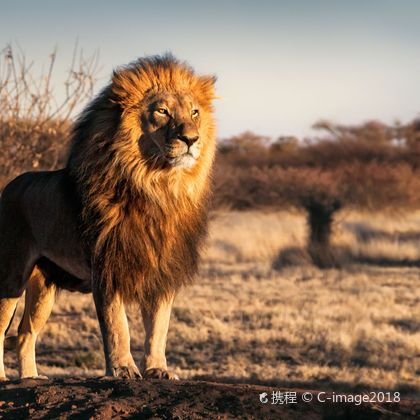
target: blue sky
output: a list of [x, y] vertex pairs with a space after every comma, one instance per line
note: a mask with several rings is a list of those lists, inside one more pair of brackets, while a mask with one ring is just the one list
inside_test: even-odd
[[140, 56], [171, 51], [180, 59], [188, 61], [198, 72], [218, 75], [217, 93], [226, 99], [216, 102], [216, 115], [221, 138], [249, 130], [275, 138], [280, 135], [296, 135], [300, 137], [311, 134], [311, 125], [321, 117], [342, 123], [356, 123], [371, 119], [380, 119], [388, 123], [398, 118], [405, 122], [420, 114], [420, 0], [310, 0], [210, 1], [112, 1], [102, 0], [42, 1], [0, 0], [0, 49], [10, 42], [20, 44], [28, 59], [47, 66], [49, 55], [56, 45], [58, 50], [55, 72], [57, 86], [70, 64], [76, 38], [87, 56], [99, 49], [101, 69], [97, 89], [105, 84], [113, 68], [131, 61]]

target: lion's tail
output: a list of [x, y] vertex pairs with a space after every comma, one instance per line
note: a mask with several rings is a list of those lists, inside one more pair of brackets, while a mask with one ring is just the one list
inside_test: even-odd
[[[10, 337], [6, 337], [4, 343], [4, 349], [7, 350], [15, 350], [17, 345], [17, 336], [8, 336]], [[13, 315], [11, 319], [7, 328], [6, 327], [5, 335], [6, 335], [12, 323], [16, 313], [16, 307], [13, 314]]]

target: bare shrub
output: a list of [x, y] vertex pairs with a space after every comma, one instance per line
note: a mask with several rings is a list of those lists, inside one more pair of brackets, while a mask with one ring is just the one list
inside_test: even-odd
[[87, 59], [79, 51], [76, 44], [70, 69], [67, 78], [64, 83], [65, 97], [58, 103], [52, 78], [56, 55], [56, 50], [49, 57], [48, 71], [37, 76], [34, 67], [34, 63], [28, 63], [24, 53], [20, 51], [15, 52], [10, 44], [1, 51], [0, 58], [0, 146], [1, 150], [0, 159], [0, 189], [11, 179], [22, 172], [32, 170], [51, 170], [63, 165], [65, 156], [65, 151], [69, 140], [72, 115], [77, 105], [83, 102], [92, 95], [98, 59], [97, 54]]

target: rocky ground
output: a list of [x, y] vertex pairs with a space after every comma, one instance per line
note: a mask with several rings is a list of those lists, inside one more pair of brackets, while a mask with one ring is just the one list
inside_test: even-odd
[[[386, 419], [390, 418], [411, 419], [420, 418], [420, 399], [412, 398], [404, 398], [398, 403], [363, 403], [359, 405], [352, 403], [334, 402], [328, 399], [334, 396], [330, 393], [322, 394], [323, 403], [317, 401], [318, 391], [272, 388], [253, 385], [233, 385], [208, 382], [190, 381], [171, 382], [167, 381], [142, 381], [107, 378], [74, 378], [43, 380], [30, 379], [0, 383], [0, 416], [1, 420], [32, 419], [220, 419], [293, 419], [297, 418], [314, 419], [333, 419], [340, 418], [363, 419]], [[311, 394], [314, 399], [310, 402], [303, 401], [309, 399]]]

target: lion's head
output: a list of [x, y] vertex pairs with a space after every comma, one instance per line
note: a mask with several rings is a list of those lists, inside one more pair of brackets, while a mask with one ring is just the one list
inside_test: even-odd
[[171, 55], [142, 59], [130, 65], [115, 72], [112, 81], [112, 91], [115, 96], [115, 101], [121, 105], [123, 122], [122, 126], [137, 142], [140, 156], [147, 165], [168, 169], [172, 168], [188, 170], [201, 163], [200, 157], [203, 153], [208, 155], [214, 145], [214, 137], [211, 116], [211, 103], [214, 98], [214, 77], [204, 76], [195, 76], [191, 68], [177, 61]]
[[142, 134], [139, 140], [139, 146], [143, 155], [150, 159], [155, 159], [165, 164], [182, 169], [191, 169], [196, 163], [201, 153], [202, 143], [208, 139], [200, 139], [201, 118], [200, 113], [200, 106], [191, 92], [185, 92], [181, 94], [176, 92], [163, 92], [155, 94], [147, 95], [139, 105], [139, 109], [141, 117], [139, 124]]
[[[114, 71], [111, 84], [106, 87], [86, 111], [82, 114], [76, 129], [69, 165], [80, 174], [80, 167], [86, 174], [86, 165], [108, 164], [110, 168], [92, 168], [89, 173], [109, 175], [109, 169], [115, 168], [115, 162], [119, 162], [118, 168], [129, 171], [132, 179], [145, 186], [146, 176], [171, 177], [201, 178], [209, 170], [214, 154], [215, 147], [214, 130], [212, 115], [212, 102], [215, 97], [214, 90], [215, 76], [197, 76], [189, 66], [180, 62], [170, 55], [142, 58], [131, 64]], [[90, 125], [91, 139], [86, 138], [86, 125]], [[98, 159], [98, 156], [109, 157], [113, 160]]]

